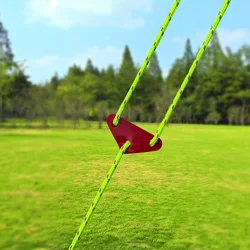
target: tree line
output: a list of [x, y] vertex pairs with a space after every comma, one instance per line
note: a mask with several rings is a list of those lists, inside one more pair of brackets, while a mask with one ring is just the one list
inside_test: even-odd
[[[129, 47], [125, 46], [120, 66], [116, 69], [111, 65], [104, 69], [100, 69], [94, 66], [90, 58], [83, 69], [78, 65], [72, 65], [64, 76], [60, 78], [56, 72], [47, 82], [40, 84], [32, 83], [26, 73], [22, 64], [15, 62], [7, 32], [0, 21], [0, 123], [4, 124], [7, 119], [14, 118], [21, 118], [26, 120], [28, 124], [35, 120], [41, 120], [43, 126], [46, 127], [50, 118], [57, 119], [59, 126], [65, 120], [71, 120], [75, 128], [83, 119], [89, 126], [91, 121], [99, 121], [100, 126], [108, 114], [116, 112], [127, 92], [139, 69], [135, 64]], [[215, 33], [188, 85], [172, 115], [171, 122], [180, 123], [219, 124], [237, 124], [245, 125], [250, 124], [250, 45], [245, 45], [234, 52], [228, 47], [223, 51], [217, 34]], [[131, 121], [148, 122], [159, 122], [163, 117], [197, 54], [193, 52], [191, 41], [187, 39], [183, 55], [174, 61], [167, 76], [163, 77], [161, 68], [155, 52], [131, 99], [126, 108], [123, 117]]]

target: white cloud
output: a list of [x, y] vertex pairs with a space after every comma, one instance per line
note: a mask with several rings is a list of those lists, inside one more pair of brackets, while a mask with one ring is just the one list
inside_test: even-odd
[[40, 58], [33, 62], [39, 67], [50, 67], [55, 64], [58, 60], [58, 57], [56, 56], [45, 56], [41, 58]]
[[240, 28], [239, 29], [231, 30], [219, 28], [218, 31], [219, 38], [222, 45], [227, 46], [235, 43], [239, 43], [244, 42], [246, 38], [247, 38], [249, 34], [249, 30]]
[[[219, 37], [219, 41], [224, 49], [227, 45], [233, 49], [237, 49], [242, 45], [246, 42], [247, 44], [250, 37], [250, 30], [241, 28], [229, 30], [229, 29], [222, 28], [218, 28], [217, 31]], [[194, 36], [190, 35], [193, 48], [197, 48], [200, 47], [204, 40], [206, 36], [208, 31], [202, 30], [193, 35]], [[175, 36], [174, 38], [173, 36], [173, 41], [178, 44], [185, 44], [185, 42], [187, 38], [185, 37], [179, 36]]]
[[107, 65], [111, 64], [117, 66], [121, 61], [123, 49], [118, 48], [113, 46], [108, 46], [104, 48], [102, 48], [98, 46], [94, 46], [89, 48], [86, 52], [80, 53], [79, 54], [72, 57], [71, 62], [72, 63], [76, 63], [83, 66], [88, 58], [91, 58], [94, 64], [100, 68], [106, 67]]
[[163, 76], [165, 77], [169, 74], [170, 68], [171, 67], [166, 67], [168, 68], [163, 68], [162, 73]]
[[174, 42], [178, 44], [185, 44], [186, 39], [184, 37], [178, 36], [174, 36], [173, 39]]
[[93, 0], [89, 1], [83, 0], [27, 0], [24, 11], [27, 21], [32, 22], [47, 20], [51, 24], [63, 28], [69, 28], [75, 26], [85, 26], [89, 27], [96, 26], [116, 26], [128, 28], [135, 28], [143, 26], [145, 22], [143, 18], [139, 14], [152, 11], [154, 0]]
[[121, 61], [123, 49], [118, 48], [113, 46], [108, 46], [103, 48], [96, 46], [94, 46], [89, 48], [85, 51], [79, 53], [68, 57], [61, 56], [51, 55], [44, 56], [40, 58], [35, 58], [26, 60], [27, 69], [27, 73], [31, 76], [31, 80], [37, 83], [39, 82], [43, 82], [47, 80], [57, 71], [61, 77], [66, 74], [68, 67], [76, 64], [84, 68], [86, 64], [87, 59], [90, 58], [95, 66], [101, 69], [106, 67], [111, 64], [117, 67]]
[[[219, 38], [220, 42], [223, 47], [228, 46], [241, 45], [246, 42], [247, 38], [249, 37], [250, 31], [247, 29], [240, 28], [232, 30], [227, 29], [223, 28], [218, 28], [217, 31]], [[197, 41], [202, 42], [205, 38], [208, 32], [202, 31], [196, 34]]]

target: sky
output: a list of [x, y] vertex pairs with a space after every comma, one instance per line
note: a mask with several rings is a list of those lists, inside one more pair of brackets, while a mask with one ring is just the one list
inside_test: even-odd
[[[9, 33], [13, 52], [17, 61], [24, 63], [26, 72], [34, 83], [43, 83], [51, 78], [56, 71], [61, 77], [66, 74], [69, 66], [76, 64], [84, 68], [88, 57], [92, 59], [93, 63], [101, 69], [111, 64], [118, 68], [121, 62], [122, 55], [125, 45], [129, 45], [135, 64], [139, 66], [143, 61], [174, 1], [173, 0], [57, 0], [1, 0], [0, 5], [0, 19]], [[186, 39], [190, 38], [194, 53], [202, 43], [224, 0], [182, 0], [156, 52], [164, 75], [166, 75], [175, 59], [182, 55]], [[223, 48], [230, 46], [234, 51], [244, 44], [250, 44], [250, 0], [232, 0], [228, 9], [218, 28], [219, 37]]]

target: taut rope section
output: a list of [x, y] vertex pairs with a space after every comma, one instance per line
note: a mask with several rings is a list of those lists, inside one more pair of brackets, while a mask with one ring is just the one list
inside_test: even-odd
[[75, 249], [74, 248], [75, 246], [80, 237], [81, 234], [83, 230], [87, 224], [98, 203], [109, 182], [119, 163], [123, 155], [131, 144], [128, 140], [120, 149], [114, 161], [105, 178], [93, 201], [93, 202], [89, 209], [80, 226], [69, 248], [69, 250]]
[[199, 50], [196, 57], [189, 70], [189, 71], [183, 81], [180, 88], [176, 94], [174, 98], [172, 103], [166, 113], [164, 118], [160, 124], [154, 136], [150, 142], [150, 146], [154, 146], [158, 139], [161, 135], [171, 115], [179, 100], [189, 81], [193, 73], [197, 66], [197, 65], [205, 51], [205, 50], [211, 39], [216, 29], [225, 13], [227, 8], [232, 0], [225, 0], [214, 22], [203, 43], [203, 44]]
[[118, 125], [120, 118], [127, 104], [131, 97], [133, 92], [135, 89], [145, 70], [152, 57], [153, 54], [161, 40], [176, 10], [181, 0], [175, 0], [171, 8], [169, 13], [166, 17], [162, 26], [156, 37], [154, 42], [151, 47], [144, 61], [141, 66], [141, 67], [136, 76], [131, 86], [124, 99], [119, 108], [113, 121], [113, 125], [116, 126]]

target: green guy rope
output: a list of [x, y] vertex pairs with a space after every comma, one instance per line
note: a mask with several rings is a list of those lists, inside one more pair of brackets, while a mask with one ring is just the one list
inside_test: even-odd
[[108, 172], [106, 177], [96, 195], [92, 204], [89, 209], [80, 226], [69, 248], [69, 250], [75, 249], [74, 248], [75, 246], [80, 237], [81, 234], [83, 230], [87, 224], [98, 203], [108, 184], [121, 159], [123, 155], [131, 144], [128, 140], [120, 149], [111, 167]]
[[163, 24], [159, 32], [158, 32], [157, 36], [146, 57], [130, 88], [128, 92], [120, 106], [113, 121], [113, 125], [116, 126], [118, 125], [120, 118], [132, 94], [143, 74], [153, 54], [161, 40], [176, 10], [181, 0], [175, 0], [171, 8], [169, 13], [165, 19]]
[[83, 230], [87, 224], [93, 212], [99, 201], [109, 182], [121, 159], [123, 155], [131, 144], [128, 140], [120, 149], [111, 167], [108, 172], [106, 177], [97, 193], [95, 198], [79, 228], [69, 248], [69, 250], [75, 249], [74, 248]]
[[172, 103], [166, 113], [164, 118], [158, 128], [154, 136], [151, 140], [150, 142], [150, 146], [154, 146], [158, 139], [161, 135], [165, 126], [167, 123], [170, 117], [180, 98], [190, 79], [193, 73], [197, 66], [197, 65], [201, 58], [214, 33], [221, 20], [225, 13], [231, 1], [232, 0], [225, 0], [214, 22], [203, 43], [203, 44], [198, 52], [198, 53], [187, 74], [182, 83], [180, 88], [176, 94], [174, 98]]

